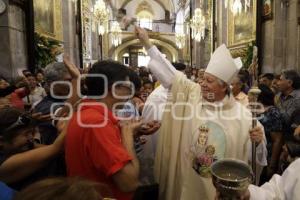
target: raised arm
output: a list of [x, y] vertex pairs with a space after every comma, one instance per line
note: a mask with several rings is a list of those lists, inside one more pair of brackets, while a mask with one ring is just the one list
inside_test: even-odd
[[0, 179], [6, 183], [13, 183], [21, 180], [31, 175], [43, 167], [47, 165], [48, 162], [59, 154], [63, 151], [64, 144], [64, 140], [66, 132], [67, 125], [65, 123], [60, 134], [54, 142], [53, 144], [45, 146], [31, 150], [21, 153], [16, 154], [7, 159], [0, 167]]
[[147, 31], [139, 27], [136, 27], [135, 29], [137, 37], [139, 38], [141, 42], [148, 52], [148, 56], [149, 55], [151, 59], [148, 65], [148, 66], [151, 71], [157, 78], [165, 88], [170, 88], [172, 84], [173, 78], [175, 78], [175, 76], [177, 72], [175, 68], [172, 65], [162, 54], [157, 48], [157, 47], [152, 44], [149, 38]]
[[[64, 55], [64, 60], [63, 60], [66, 67], [71, 75], [72, 79], [71, 81], [73, 92], [70, 98], [67, 99], [65, 103], [66, 103], [74, 107], [76, 107], [76, 104], [80, 101], [80, 97], [78, 93], [78, 86], [81, 85], [77, 83], [80, 82], [80, 77], [81, 75], [79, 69], [71, 62], [69, 57], [68, 55]], [[64, 106], [56, 113], [56, 117], [62, 117], [65, 113], [69, 113], [69, 106], [65, 105], [67, 106]]]

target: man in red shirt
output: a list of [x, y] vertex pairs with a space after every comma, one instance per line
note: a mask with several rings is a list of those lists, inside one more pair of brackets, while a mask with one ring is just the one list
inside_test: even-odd
[[[68, 176], [78, 176], [86, 178], [90, 180], [107, 184], [110, 188], [115, 198], [119, 200], [124, 200], [131, 199], [133, 193], [139, 185], [138, 177], [139, 175], [139, 165], [134, 148], [134, 137], [137, 130], [141, 125], [141, 122], [133, 120], [120, 126], [112, 111], [115, 105], [126, 101], [132, 92], [133, 95], [131, 84], [127, 84], [129, 81], [130, 72], [128, 68], [118, 63], [110, 61], [102, 61], [94, 64], [88, 75], [104, 75], [107, 79], [105, 82], [103, 78], [91, 76], [86, 77], [86, 84], [88, 91], [88, 96], [98, 96], [100, 98], [88, 99], [83, 100], [79, 106], [77, 111], [70, 120], [66, 138], [65, 147], [66, 160]], [[99, 96], [104, 94], [107, 89], [107, 93], [102, 99]], [[117, 81], [123, 81], [122, 83]]]

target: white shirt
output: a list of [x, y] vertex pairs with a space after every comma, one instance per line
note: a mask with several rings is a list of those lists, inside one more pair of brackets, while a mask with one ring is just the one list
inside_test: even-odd
[[28, 103], [35, 104], [37, 102], [41, 101], [46, 95], [45, 89], [41, 87], [37, 87], [28, 95], [29, 99], [29, 103], [27, 97], [25, 97], [23, 98], [23, 102]]
[[[156, 150], [157, 142], [159, 131], [158, 131], [153, 134], [146, 136], [142, 136], [147, 142], [142, 146], [143, 150], [140, 156], [140, 181], [144, 184], [155, 184], [154, 175], [154, 163]], [[163, 111], [166, 103], [167, 103], [168, 94], [168, 90], [161, 85], [155, 89], [148, 97], [145, 103], [142, 113], [142, 117], [145, 122], [150, 122], [154, 120], [158, 121], [162, 120]]]
[[163, 109], [167, 101], [168, 95], [168, 89], [165, 88], [161, 85], [155, 89], [148, 97], [145, 103], [142, 114], [143, 119], [147, 122], [155, 120], [159, 121], [162, 119]]
[[[161, 83], [165, 88], [170, 88], [172, 84], [172, 81], [175, 77], [176, 73], [179, 73], [172, 65], [161, 53], [157, 48], [156, 46], [152, 46], [149, 50], [148, 48], [148, 54], [151, 58], [155, 58], [156, 59], [151, 59], [148, 65], [149, 68], [154, 75]], [[162, 68], [162, 64], [163, 62], [164, 66]]]

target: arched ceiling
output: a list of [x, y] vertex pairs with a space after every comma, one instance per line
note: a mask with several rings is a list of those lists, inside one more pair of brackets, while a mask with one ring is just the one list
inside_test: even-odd
[[[171, 13], [175, 11], [175, 6], [173, 5], [176, 5], [177, 1], [180, 1], [178, 0], [152, 0], [158, 2], [164, 9], [170, 11]], [[123, 7], [131, 1], [133, 0], [110, 0], [111, 3], [114, 7], [119, 8]], [[140, 0], [141, 2], [145, 0]], [[118, 5], [115, 5], [116, 4]]]
[[[162, 41], [161, 37], [158, 41], [158, 39], [151, 39], [151, 42], [157, 46], [159, 46], [167, 51], [173, 57], [169, 59], [171, 59], [173, 63], [174, 62], [177, 60], [178, 60], [179, 55], [178, 53], [178, 49], [174, 43], [168, 40], [164, 39]], [[116, 48], [112, 47], [109, 51], [109, 57], [113, 57], [117, 60], [120, 53], [121, 52], [126, 48], [127, 48], [132, 45], [140, 45], [140, 41], [138, 39], [134, 38], [128, 38], [127, 40], [123, 41], [123, 43], [119, 46]]]

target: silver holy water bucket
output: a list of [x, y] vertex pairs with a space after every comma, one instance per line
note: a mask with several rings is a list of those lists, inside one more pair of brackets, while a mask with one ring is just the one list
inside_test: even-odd
[[236, 199], [246, 192], [250, 183], [251, 183], [253, 178], [253, 174], [251, 168], [244, 162], [239, 160], [233, 159], [223, 159], [217, 161], [212, 164], [211, 169], [213, 183], [217, 190], [220, 194], [220, 198], [225, 200], [231, 200]]

